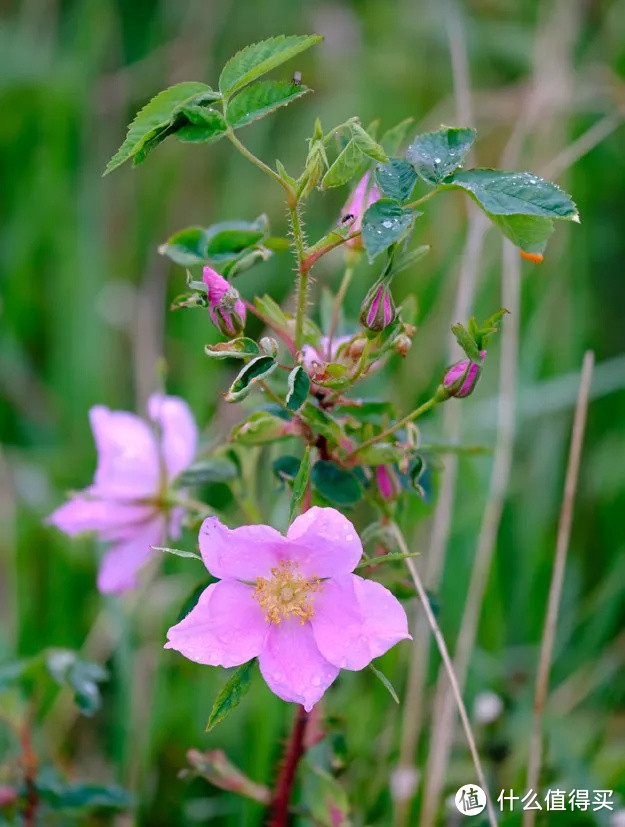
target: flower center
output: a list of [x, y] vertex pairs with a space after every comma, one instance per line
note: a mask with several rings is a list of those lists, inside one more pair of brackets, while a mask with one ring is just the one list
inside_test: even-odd
[[257, 577], [253, 597], [258, 601], [265, 614], [266, 620], [279, 625], [283, 619], [291, 617], [298, 617], [302, 625], [314, 615], [314, 609], [311, 599], [311, 594], [318, 591], [323, 587], [317, 575], [307, 578], [298, 572], [299, 564], [288, 561], [281, 561], [277, 567], [272, 568], [270, 578]]

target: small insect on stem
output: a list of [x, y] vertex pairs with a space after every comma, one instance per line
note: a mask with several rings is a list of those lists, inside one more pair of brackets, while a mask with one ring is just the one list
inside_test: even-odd
[[292, 84], [297, 86], [301, 85], [302, 81], [302, 74], [300, 71], [296, 71], [293, 76], [292, 83]]

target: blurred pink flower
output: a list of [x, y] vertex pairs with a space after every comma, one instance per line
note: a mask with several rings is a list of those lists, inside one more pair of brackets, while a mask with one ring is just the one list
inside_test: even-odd
[[98, 456], [97, 467], [93, 484], [73, 497], [50, 516], [47, 520], [69, 536], [94, 531], [101, 540], [112, 545], [101, 562], [98, 578], [98, 588], [104, 593], [118, 593], [137, 586], [137, 572], [152, 554], [151, 546], [162, 545], [167, 536], [178, 537], [184, 509], [177, 507], [169, 509], [165, 500], [169, 483], [192, 462], [197, 446], [198, 432], [192, 413], [184, 401], [176, 397], [154, 394], [148, 400], [148, 413], [152, 426], [134, 414], [96, 406], [90, 409], [90, 419]]
[[480, 351], [481, 364], [467, 359], [462, 360], [456, 363], [447, 369], [443, 379], [443, 386], [449, 390], [452, 396], [459, 398], [463, 398], [471, 394], [475, 388], [481, 374], [482, 368], [486, 355], [486, 350]]
[[329, 337], [322, 336], [318, 347], [308, 344], [304, 344], [301, 351], [302, 355], [302, 365], [313, 381], [316, 378], [323, 378], [325, 375], [326, 364], [338, 360], [340, 347], [350, 341], [354, 336], [347, 336], [337, 337], [332, 340], [331, 347]]
[[[360, 231], [362, 226], [362, 221], [364, 214], [368, 208], [382, 197], [375, 183], [370, 185], [370, 173], [367, 172], [360, 180], [355, 189], [346, 203], [341, 213], [342, 221], [346, 221], [350, 215], [354, 218], [353, 222], [350, 227], [350, 233], [355, 233]], [[346, 246], [361, 250], [363, 247], [360, 236], [346, 242]]]
[[191, 660], [205, 665], [232, 667], [258, 656], [262, 675], [272, 691], [284, 700], [302, 704], [308, 712], [338, 675], [341, 668], [359, 671], [402, 639], [409, 638], [405, 611], [395, 597], [380, 584], [352, 574], [362, 554], [362, 544], [353, 526], [337, 509], [313, 507], [293, 522], [285, 537], [269, 526], [253, 525], [230, 530], [213, 517], [204, 521], [199, 536], [200, 551], [209, 572], [221, 580], [205, 589], [197, 604], [183, 620], [169, 630], [167, 648], [175, 649]]
[[237, 290], [222, 276], [207, 265], [203, 270], [203, 280], [208, 289], [209, 314], [212, 321], [224, 336], [232, 337], [240, 334], [244, 328], [246, 317], [246, 308]]

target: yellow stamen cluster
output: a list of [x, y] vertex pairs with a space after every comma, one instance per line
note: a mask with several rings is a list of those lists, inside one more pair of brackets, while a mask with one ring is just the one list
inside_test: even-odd
[[297, 571], [299, 566], [297, 562], [281, 561], [277, 567], [272, 568], [270, 578], [257, 577], [253, 595], [259, 603], [265, 614], [266, 619], [271, 623], [280, 624], [282, 620], [291, 617], [298, 617], [302, 625], [314, 615], [314, 609], [311, 599], [311, 594], [319, 591], [323, 585], [317, 576], [307, 578]]

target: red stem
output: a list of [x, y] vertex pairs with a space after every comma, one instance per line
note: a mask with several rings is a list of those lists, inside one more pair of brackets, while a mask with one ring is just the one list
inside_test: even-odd
[[298, 711], [280, 770], [276, 784], [268, 823], [268, 827], [288, 827], [288, 810], [297, 768], [300, 760], [305, 752], [304, 740], [308, 719], [308, 714], [301, 705]]

